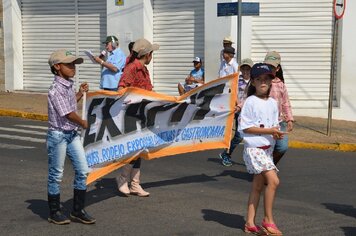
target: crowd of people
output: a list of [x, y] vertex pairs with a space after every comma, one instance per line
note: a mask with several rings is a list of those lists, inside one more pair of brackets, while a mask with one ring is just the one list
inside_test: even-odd
[[[232, 166], [232, 154], [240, 142], [244, 141], [243, 159], [248, 173], [253, 175], [252, 189], [249, 195], [246, 220], [244, 231], [258, 235], [283, 235], [275, 223], [272, 212], [275, 194], [279, 184], [277, 164], [286, 152], [288, 148], [288, 132], [293, 131], [293, 118], [287, 90], [284, 80], [280, 54], [274, 50], [267, 53], [262, 63], [255, 63], [249, 58], [244, 58], [239, 66], [235, 58], [236, 53], [231, 37], [224, 37], [223, 42], [223, 48], [220, 53], [220, 66], [217, 77], [224, 77], [238, 72], [238, 96], [235, 111], [235, 131], [230, 144], [230, 148], [224, 150], [219, 155], [224, 166]], [[83, 62], [82, 58], [76, 57], [66, 50], [59, 50], [52, 53], [49, 59], [49, 64], [55, 79], [49, 90], [48, 97], [49, 129], [47, 138], [48, 164], [49, 171], [48, 180], [48, 201], [50, 212], [48, 220], [56, 224], [67, 224], [71, 221], [60, 211], [60, 184], [63, 174], [64, 162], [66, 154], [70, 158], [75, 171], [73, 207], [70, 217], [88, 225], [95, 223], [95, 219], [84, 210], [86, 186], [86, 179], [88, 171], [83, 148], [77, 131], [79, 127], [87, 128], [88, 124], [76, 114], [77, 108], [76, 104], [90, 87], [85, 83], [81, 84], [78, 93], [74, 92], [72, 79], [75, 74], [75, 65]], [[129, 44], [130, 54], [127, 58], [119, 46], [118, 39], [114, 36], [108, 36], [104, 42], [107, 51], [92, 59], [102, 66], [100, 89], [114, 91], [129, 87], [135, 87], [151, 91], [153, 88], [147, 66], [151, 61], [153, 52], [159, 49], [159, 45], [151, 43], [145, 39], [140, 39]], [[120, 169], [117, 179], [118, 190], [125, 196], [134, 195], [146, 198], [150, 194], [140, 186], [140, 175], [141, 159], [138, 158]], [[182, 95], [204, 84], [205, 80], [202, 57], [194, 57], [193, 62], [193, 68], [183, 82], [178, 84], [178, 93]], [[261, 225], [255, 224], [255, 218], [260, 196], [264, 189], [264, 217]]]

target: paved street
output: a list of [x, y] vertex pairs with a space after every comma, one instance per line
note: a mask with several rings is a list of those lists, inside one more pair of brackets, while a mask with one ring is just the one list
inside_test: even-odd
[[[89, 226], [75, 223], [63, 227], [47, 223], [48, 208], [46, 198], [47, 159], [45, 145], [46, 122], [31, 121], [18, 118], [0, 117], [0, 196], [1, 202], [0, 229], [1, 235], [180, 235], [245, 235], [242, 231], [251, 178], [246, 172], [241, 157], [241, 146], [233, 157], [235, 164], [231, 167], [223, 167], [217, 157], [219, 150], [193, 153], [143, 162], [142, 171], [143, 186], [152, 194], [149, 198], [121, 197], [117, 194], [114, 172], [89, 187], [87, 211], [97, 218], [97, 224]], [[291, 149], [279, 166], [281, 183], [276, 199], [274, 214], [279, 226], [285, 235], [349, 235], [356, 235], [356, 154], [330, 151]], [[62, 204], [68, 214], [71, 208], [73, 170], [68, 159], [66, 166], [62, 188]], [[256, 221], [261, 223], [262, 209], [261, 207]]]

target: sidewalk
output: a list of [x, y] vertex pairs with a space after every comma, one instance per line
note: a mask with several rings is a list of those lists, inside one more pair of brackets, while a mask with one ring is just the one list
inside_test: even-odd
[[[326, 136], [327, 119], [296, 116], [295, 119], [296, 120], [293, 131], [290, 135], [290, 147], [297, 148], [327, 149], [345, 151], [356, 151], [356, 122], [345, 121], [341, 120], [333, 120], [332, 124], [331, 137]], [[16, 116], [38, 120], [47, 120], [47, 94], [31, 93], [14, 93], [0, 92], [0, 116]], [[78, 108], [80, 109], [82, 105], [78, 104]]]

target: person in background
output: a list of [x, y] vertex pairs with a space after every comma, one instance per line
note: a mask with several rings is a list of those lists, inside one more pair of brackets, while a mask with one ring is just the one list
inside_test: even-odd
[[117, 37], [113, 36], [108, 36], [104, 42], [102, 42], [106, 44], [106, 50], [108, 55], [106, 60], [103, 59], [103, 57], [92, 57], [96, 62], [102, 66], [100, 85], [100, 89], [112, 91], [117, 91], [118, 83], [120, 79], [123, 72], [122, 71], [125, 65], [126, 57], [123, 51], [119, 47], [119, 43]]
[[89, 170], [85, 154], [78, 131], [79, 126], [85, 129], [88, 127], [88, 122], [77, 115], [77, 103], [82, 97], [84, 92], [88, 92], [89, 88], [87, 82], [80, 85], [79, 92], [75, 93], [74, 88], [74, 82], [72, 79], [75, 74], [75, 65], [83, 63], [83, 58], [76, 57], [69, 51], [62, 49], [52, 53], [48, 62], [54, 77], [53, 83], [49, 89], [48, 96], [48, 118], [49, 126], [47, 136], [48, 170], [48, 203], [50, 212], [48, 221], [55, 224], [67, 224], [71, 221], [60, 211], [60, 183], [62, 180], [66, 155], [70, 158], [75, 174], [73, 188], [74, 186], [73, 209], [70, 215], [71, 218], [85, 224], [93, 224], [96, 220], [92, 217], [84, 210], [86, 191], [86, 183]]
[[[156, 44], [152, 44], [146, 39], [143, 38], [136, 41], [133, 46], [133, 51], [129, 61], [125, 68], [124, 72], [120, 80], [118, 89], [120, 90], [129, 87], [135, 87], [151, 91], [153, 87], [151, 83], [149, 72], [146, 66], [151, 62], [152, 58], [153, 51], [158, 50], [160, 45]], [[136, 195], [141, 197], [145, 197], [149, 196], [149, 192], [147, 192], [141, 187], [140, 182], [140, 176], [141, 158], [139, 158], [126, 165], [121, 168], [120, 173], [117, 179], [118, 190], [126, 196], [132, 195]], [[129, 182], [131, 185], [129, 188]]]
[[[272, 154], [274, 148], [275, 140], [282, 139], [285, 133], [279, 130], [278, 111], [277, 103], [270, 95], [271, 85], [274, 78], [274, 74], [267, 64], [261, 63], [256, 63], [251, 70], [251, 81], [247, 93], [247, 97], [241, 111], [239, 131], [241, 131], [244, 139], [244, 146], [243, 157], [248, 173], [253, 175], [252, 189], [251, 189], [248, 201], [246, 221], [244, 232], [259, 235], [283, 235], [274, 222], [273, 213], [273, 207], [276, 191], [279, 185], [279, 179], [277, 174], [278, 168], [274, 165]], [[259, 204], [260, 196], [263, 190], [265, 186], [264, 197], [264, 217], [262, 223], [262, 228], [255, 224], [256, 213]]]
[[239, 75], [238, 86], [238, 102], [236, 107], [235, 118], [235, 133], [230, 143], [230, 147], [229, 149], [225, 149], [222, 153], [219, 154], [219, 156], [222, 160], [222, 165], [227, 166], [231, 166], [232, 164], [231, 156], [233, 152], [237, 146], [243, 139], [241, 135], [238, 131], [238, 119], [243, 103], [244, 100], [246, 96], [246, 88], [250, 80], [250, 72], [253, 65], [253, 61], [250, 58], [246, 58], [241, 61], [241, 65], [240, 68], [241, 74]]
[[132, 50], [133, 48], [134, 42], [130, 42], [128, 45], [129, 52], [129, 56], [126, 57], [125, 66], [127, 65], [130, 59], [132, 54]]
[[202, 67], [202, 61], [200, 57], [195, 57], [193, 61], [194, 69], [193, 69], [185, 80], [185, 83], [179, 83], [178, 86], [178, 91], [180, 95], [182, 95], [187, 92], [195, 88], [204, 84], [205, 79], [204, 78], [204, 70]]
[[[281, 57], [279, 53], [275, 51], [270, 51], [265, 55], [264, 63], [268, 64], [271, 68], [275, 76], [275, 77], [272, 81], [271, 91], [270, 96], [276, 100], [278, 104], [279, 112], [279, 123], [281, 131], [290, 132], [293, 130], [293, 123], [294, 121], [290, 102], [287, 89], [284, 83], [277, 75], [277, 74], [281, 75], [280, 70], [282, 70], [281, 61]], [[276, 165], [284, 155], [288, 149], [288, 135], [284, 135], [284, 138], [277, 140], [274, 148], [273, 155], [273, 160]]]
[[238, 64], [235, 59], [234, 57], [235, 53], [235, 49], [232, 47], [226, 47], [223, 51], [223, 60], [221, 63], [220, 68], [218, 74], [219, 78], [224, 77], [231, 74], [239, 72], [238, 71]]
[[232, 45], [234, 42], [232, 40], [231, 36], [228, 36], [224, 38], [223, 41], [223, 48], [220, 52], [220, 63], [222, 63], [224, 59], [223, 55], [224, 51], [225, 48], [228, 47], [232, 47]]

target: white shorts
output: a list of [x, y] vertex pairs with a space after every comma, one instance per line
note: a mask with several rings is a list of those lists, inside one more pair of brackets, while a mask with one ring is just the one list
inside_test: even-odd
[[274, 147], [273, 146], [269, 147], [271, 148], [265, 149], [250, 147], [246, 147], [244, 148], [243, 157], [247, 170], [248, 173], [253, 174], [259, 174], [263, 172], [263, 171], [274, 170], [278, 171], [277, 167], [274, 164], [273, 159], [273, 155], [272, 157]]

